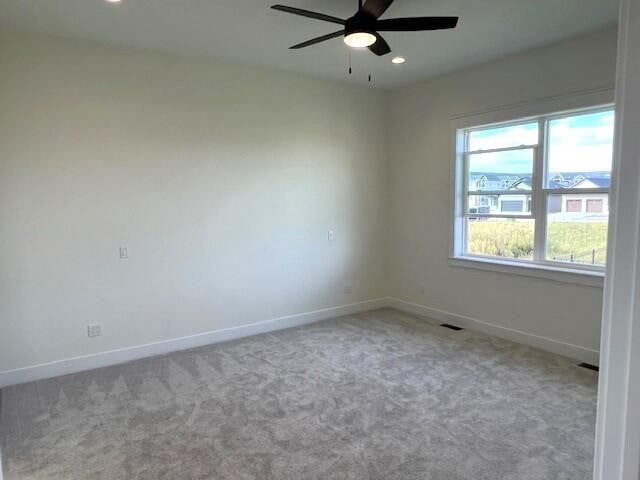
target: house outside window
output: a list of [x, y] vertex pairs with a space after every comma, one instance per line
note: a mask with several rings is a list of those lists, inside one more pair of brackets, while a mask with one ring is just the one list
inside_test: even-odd
[[578, 213], [582, 211], [582, 200], [580, 199], [567, 199], [566, 202], [566, 212], [574, 213]]
[[586, 203], [587, 207], [586, 209], [587, 213], [603, 213], [603, 206], [604, 200], [602, 199], [587, 199]]
[[606, 255], [613, 146], [614, 115], [613, 106], [598, 107], [541, 115], [495, 124], [472, 126], [456, 130], [456, 152], [454, 257], [534, 265], [542, 267], [567, 266], [573, 269], [602, 271], [606, 263]]

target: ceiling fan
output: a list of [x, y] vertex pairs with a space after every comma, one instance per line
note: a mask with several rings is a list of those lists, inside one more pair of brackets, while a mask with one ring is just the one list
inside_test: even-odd
[[391, 50], [390, 46], [378, 32], [391, 31], [418, 31], [448, 29], [455, 28], [458, 22], [458, 17], [419, 17], [397, 18], [378, 20], [395, 0], [368, 0], [364, 1], [358, 0], [358, 10], [354, 16], [346, 20], [332, 16], [292, 7], [280, 5], [273, 5], [272, 9], [310, 18], [337, 24], [344, 26], [341, 30], [318, 37], [290, 47], [292, 49], [299, 49], [323, 42], [337, 37], [344, 36], [344, 42], [348, 45], [355, 48], [363, 48], [368, 47], [370, 51], [379, 56], [388, 54]]

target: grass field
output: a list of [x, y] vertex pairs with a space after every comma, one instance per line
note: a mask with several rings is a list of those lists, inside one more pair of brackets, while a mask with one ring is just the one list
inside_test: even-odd
[[[607, 222], [550, 222], [548, 228], [547, 257], [550, 261], [554, 259], [558, 261], [604, 265], [606, 261], [607, 227]], [[498, 220], [500, 221], [470, 221], [468, 233], [468, 249], [470, 253], [512, 258], [531, 259], [533, 255], [533, 243], [534, 229], [532, 221]]]

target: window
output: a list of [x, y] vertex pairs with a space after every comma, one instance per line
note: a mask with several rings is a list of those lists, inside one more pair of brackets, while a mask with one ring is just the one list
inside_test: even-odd
[[454, 256], [499, 261], [520, 262], [549, 267], [569, 266], [573, 269], [602, 270], [606, 262], [609, 194], [613, 151], [614, 110], [611, 106], [565, 113], [545, 115], [501, 124], [457, 129], [456, 219], [454, 245]]

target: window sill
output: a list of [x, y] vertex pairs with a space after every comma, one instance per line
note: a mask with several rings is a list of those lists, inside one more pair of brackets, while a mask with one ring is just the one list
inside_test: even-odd
[[450, 265], [456, 267], [476, 269], [487, 271], [545, 279], [557, 282], [600, 288], [603, 288], [605, 275], [604, 272], [592, 271], [535, 264], [530, 264], [489, 259], [476, 258], [472, 257], [453, 257], [448, 260]]

